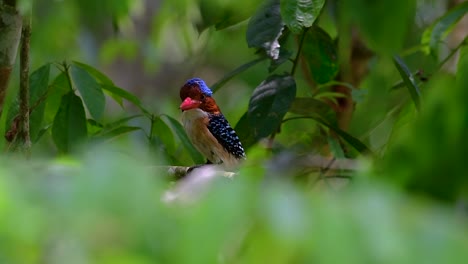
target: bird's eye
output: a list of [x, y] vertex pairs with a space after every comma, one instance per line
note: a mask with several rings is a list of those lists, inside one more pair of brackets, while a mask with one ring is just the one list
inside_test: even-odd
[[201, 100], [205, 100], [206, 97], [203, 93], [201, 96]]

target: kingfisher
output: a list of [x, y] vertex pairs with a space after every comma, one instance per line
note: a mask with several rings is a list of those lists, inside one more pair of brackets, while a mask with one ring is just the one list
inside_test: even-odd
[[235, 168], [240, 162], [246, 158], [245, 152], [239, 139], [235, 132], [226, 119], [212, 96], [213, 92], [201, 78], [191, 78], [180, 88], [180, 97], [182, 101], [180, 108], [182, 111], [182, 123], [190, 140], [198, 151], [207, 158], [208, 163], [217, 164], [221, 164], [227, 168]]

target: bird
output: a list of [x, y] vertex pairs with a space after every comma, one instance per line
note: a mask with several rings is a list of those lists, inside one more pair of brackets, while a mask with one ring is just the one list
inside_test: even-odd
[[242, 160], [246, 159], [245, 151], [236, 133], [222, 113], [215, 100], [212, 96], [213, 92], [201, 78], [193, 78], [186, 81], [180, 90], [180, 97], [182, 101], [180, 108], [182, 112], [181, 120], [184, 128], [191, 142], [200, 153], [208, 159], [207, 164], [221, 164], [227, 168], [234, 168], [238, 166]]

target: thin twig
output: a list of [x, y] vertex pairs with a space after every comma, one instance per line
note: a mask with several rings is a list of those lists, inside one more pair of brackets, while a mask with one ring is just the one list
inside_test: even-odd
[[293, 66], [291, 70], [291, 76], [294, 76], [297, 66], [298, 62], [299, 62], [300, 56], [302, 49], [303, 44], [306, 34], [308, 30], [308, 28], [307, 28], [303, 30], [299, 43], [299, 44], [296, 56], [293, 62]]

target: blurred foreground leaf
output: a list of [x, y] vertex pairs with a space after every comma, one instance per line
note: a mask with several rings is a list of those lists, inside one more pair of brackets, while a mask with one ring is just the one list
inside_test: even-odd
[[463, 2], [456, 6], [439, 18], [429, 27], [424, 31], [421, 40], [421, 44], [425, 45], [424, 51], [428, 54], [431, 53], [434, 58], [438, 59], [438, 49], [439, 45], [443, 40], [451, 31], [454, 27], [457, 22], [465, 16], [468, 12], [468, 2]]

